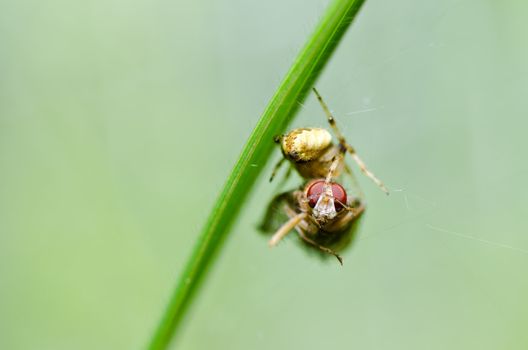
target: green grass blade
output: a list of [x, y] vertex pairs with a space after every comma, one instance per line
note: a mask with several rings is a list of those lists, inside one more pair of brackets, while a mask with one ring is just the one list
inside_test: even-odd
[[221, 245], [247, 196], [269, 157], [274, 146], [272, 140], [274, 135], [282, 133], [291, 120], [309, 91], [334, 50], [358, 12], [364, 0], [336, 0], [331, 3], [317, 27], [298, 56], [266, 109], [248, 140], [215, 205], [203, 229], [200, 237], [181, 277], [179, 283], [149, 344], [149, 350], [165, 349], [168, 345], [185, 313], [208, 267]]

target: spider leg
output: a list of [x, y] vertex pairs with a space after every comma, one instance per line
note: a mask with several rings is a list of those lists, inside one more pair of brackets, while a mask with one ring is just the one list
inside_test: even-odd
[[340, 140], [341, 144], [345, 147], [359, 167], [362, 173], [368, 177], [384, 192], [388, 195], [389, 193], [388, 189], [386, 187], [381, 180], [380, 180], [367, 168], [365, 164], [355, 151], [351, 145], [342, 142], [346, 142], [344, 140]]
[[288, 164], [288, 167], [283, 177], [280, 181], [278, 185], [278, 188], [282, 188], [285, 184], [291, 175], [292, 173], [293, 166], [290, 164]]
[[269, 179], [269, 182], [272, 182], [277, 172], [286, 159], [286, 158], [283, 157], [277, 162], [272, 171], [272, 173]]
[[329, 168], [328, 173], [325, 179], [325, 183], [328, 184], [332, 181], [332, 177], [333, 178], [337, 168], [343, 160], [343, 155], [344, 154], [340, 153], [332, 158], [332, 162]]
[[352, 171], [345, 162], [344, 166], [345, 172], [350, 175], [350, 176], [352, 180], [352, 184], [354, 185], [358, 192], [359, 198], [361, 198], [363, 201], [365, 198], [365, 196], [358, 183], [357, 179]]
[[343, 149], [343, 152], [348, 151], [348, 152], [360, 168], [361, 172], [367, 176], [387, 194], [389, 193], [388, 190], [380, 180], [368, 169], [366, 165], [363, 161], [357, 154], [355, 150], [351, 145], [347, 143], [345, 138], [337, 126], [334, 118], [328, 107], [318, 92], [314, 87], [313, 90], [327, 117], [328, 122], [332, 128], [339, 142], [340, 147]]

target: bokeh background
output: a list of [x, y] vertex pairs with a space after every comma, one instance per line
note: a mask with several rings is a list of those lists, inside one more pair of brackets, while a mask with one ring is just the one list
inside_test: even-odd
[[[328, 1], [149, 1], [143, 0], [47, 1], [26, 0], [0, 2], [0, 349], [142, 349], [151, 335], [209, 211], [245, 141], [287, 69], [327, 5]], [[368, 1], [316, 85], [335, 113], [343, 131], [372, 169], [393, 191], [388, 198], [365, 178], [359, 177], [369, 205], [354, 246], [344, 254], [344, 268], [332, 260], [323, 263], [298, 247], [293, 235], [274, 250], [267, 249], [266, 239], [254, 229], [277, 186], [266, 183], [272, 164], [260, 164], [264, 174], [252, 193], [181, 330], [175, 349], [527, 349], [528, 300], [527, 163], [528, 3], [522, 0]], [[320, 108], [310, 95], [294, 122], [295, 126], [326, 126]]]

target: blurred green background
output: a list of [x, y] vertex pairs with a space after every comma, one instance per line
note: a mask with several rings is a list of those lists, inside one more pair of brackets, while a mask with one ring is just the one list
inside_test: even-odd
[[[328, 1], [145, 1], [99, 0], [87, 2], [25, 0], [0, 2], [0, 349], [141, 349], [146, 345], [209, 211], [255, 122], [326, 6]], [[190, 349], [528, 349], [528, 258], [526, 166], [528, 97], [528, 3], [522, 0], [396, 1], [368, 0], [317, 84], [347, 136], [372, 169], [393, 191], [388, 198], [364, 177], [359, 177], [369, 205], [355, 245], [344, 254], [345, 264], [342, 268], [333, 260], [323, 263], [298, 247], [293, 236], [271, 251], [255, 227], [277, 186], [266, 183], [272, 164], [268, 164], [184, 324], [175, 348]], [[310, 95], [294, 126], [326, 126], [320, 108]]]

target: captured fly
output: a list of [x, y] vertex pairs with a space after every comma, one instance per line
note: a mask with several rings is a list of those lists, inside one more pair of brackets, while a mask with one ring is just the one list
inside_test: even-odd
[[363, 201], [358, 197], [349, 194], [341, 184], [333, 180], [333, 174], [342, 160], [335, 158], [325, 179], [312, 179], [299, 189], [282, 193], [273, 199], [261, 229], [269, 231], [274, 228], [271, 222], [272, 216], [282, 211], [285, 222], [278, 227], [269, 241], [270, 248], [278, 244], [287, 234], [294, 230], [305, 243], [325, 253], [334, 255], [342, 265], [342, 259], [337, 251], [342, 249], [351, 240], [351, 229], [356, 220], [364, 211], [365, 207]]

